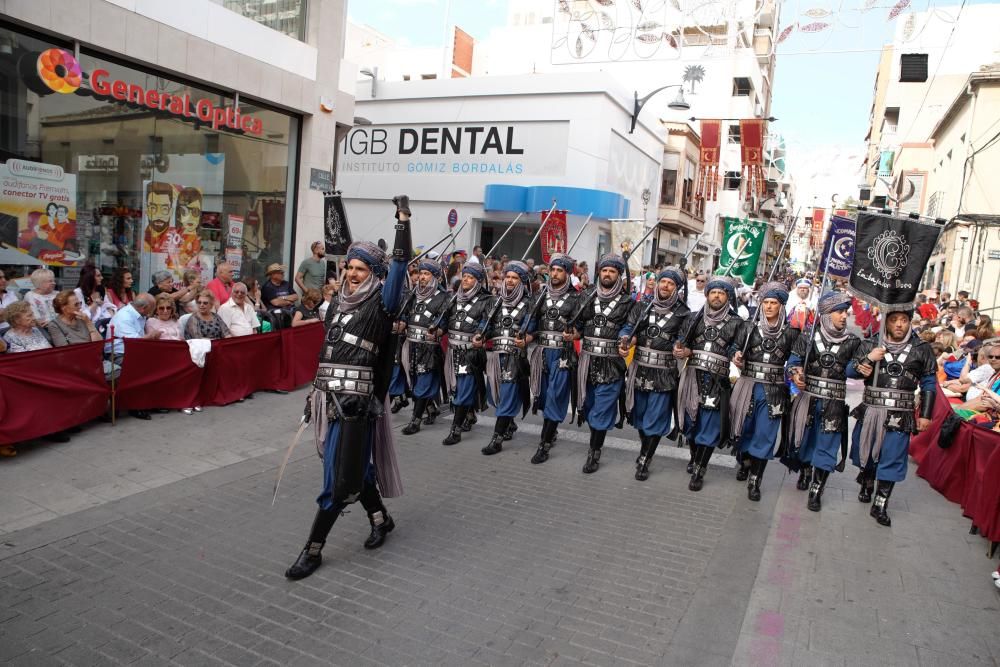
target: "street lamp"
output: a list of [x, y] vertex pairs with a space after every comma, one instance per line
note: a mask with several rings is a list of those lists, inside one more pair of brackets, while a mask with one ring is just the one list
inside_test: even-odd
[[629, 133], [632, 134], [635, 128], [638, 116], [646, 102], [654, 95], [664, 90], [671, 88], [679, 88], [676, 98], [667, 105], [669, 109], [681, 111], [685, 111], [690, 109], [690, 104], [684, 99], [683, 90], [683, 84], [671, 84], [654, 90], [641, 99], [638, 96], [638, 92], [634, 91], [634, 104]]
[[962, 265], [964, 258], [965, 247], [969, 237], [967, 229], [963, 227], [961, 232], [959, 234], [959, 239], [962, 243], [959, 260], [958, 269], [956, 273], [955, 292], [959, 291], [962, 287], [961, 280], [961, 275]]

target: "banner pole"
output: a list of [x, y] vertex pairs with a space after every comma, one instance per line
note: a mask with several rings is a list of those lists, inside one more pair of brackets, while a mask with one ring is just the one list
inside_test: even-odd
[[534, 243], [538, 239], [548, 220], [551, 216], [555, 209], [557, 204], [557, 199], [553, 198], [551, 207], [539, 226], [538, 230], [529, 243], [520, 261], [524, 261], [527, 257]]
[[115, 344], [115, 329], [113, 325], [109, 325], [111, 336], [111, 420], [112, 426], [116, 425], [116, 367]]
[[514, 227], [518, 220], [524, 215], [521, 211], [509, 225], [508, 227], [498, 240], [495, 243], [488, 253], [485, 254], [485, 257], [489, 258], [493, 252]]
[[593, 214], [592, 211], [587, 217], [573, 241], [568, 247], [566, 251], [566, 255], [571, 255], [573, 249], [581, 237], [584, 231], [592, 218]]
[[[810, 332], [808, 340], [809, 342], [806, 347], [806, 352], [802, 363], [803, 378], [805, 377], [808, 361], [812, 347], [816, 325], [820, 317], [818, 302], [822, 292], [817, 299], [817, 306]], [[821, 282], [821, 287], [825, 283], [828, 273], [830, 256], [833, 249], [832, 242], [827, 253], [825, 269], [823, 273], [823, 279]], [[827, 237], [829, 239], [829, 231]]]
[[[801, 212], [801, 205], [791, 223], [779, 252], [768, 276], [767, 283], [772, 282], [777, 269], [780, 265], [782, 256], [797, 222], [799, 213]], [[762, 311], [762, 304], [759, 299], [753, 320], [754, 329], [759, 323]], [[743, 357], [745, 356], [747, 348], [749, 344], [751, 336], [749, 334], [742, 350]]]

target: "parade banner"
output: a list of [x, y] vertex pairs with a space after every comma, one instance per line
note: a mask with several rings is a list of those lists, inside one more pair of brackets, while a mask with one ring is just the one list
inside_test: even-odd
[[[738, 278], [745, 284], [750, 285], [754, 283], [759, 259], [762, 252], [767, 229], [766, 222], [747, 219], [741, 220], [734, 218], [723, 218], [725, 225], [725, 232], [719, 266], [715, 273], [722, 275], [728, 272], [730, 276]], [[742, 253], [739, 252], [742, 245]]]
[[912, 306], [918, 292], [920, 283], [942, 229], [941, 225], [905, 218], [899, 218], [879, 213], [861, 212], [858, 217], [856, 230], [856, 246], [866, 250], [854, 256], [849, 283], [853, 293], [885, 311], [898, 308], [908, 309]]
[[[541, 218], [544, 223], [540, 238], [542, 262], [548, 264], [553, 253], [565, 253], [567, 248], [567, 210], [553, 210], [550, 216], [547, 211], [541, 213]], [[548, 218], [546, 223], [547, 214]]]
[[324, 196], [324, 237], [326, 254], [333, 256], [345, 256], [352, 242], [352, 235], [340, 193], [334, 193]]
[[719, 174], [721, 142], [721, 120], [703, 119], [700, 121], [701, 133], [700, 161], [696, 189], [696, 197], [708, 200], [715, 201], [717, 197]]
[[[850, 276], [855, 249], [855, 222], [848, 218], [835, 215], [831, 217], [830, 227], [821, 257], [820, 273], [827, 272], [831, 276], [838, 278], [846, 278]], [[829, 266], [826, 265], [829, 256]]]
[[743, 178], [743, 184], [745, 188], [745, 200], [751, 200], [754, 196], [763, 197], [766, 193], [766, 184], [764, 168], [764, 155], [763, 150], [766, 133], [764, 119], [743, 119], [739, 120], [740, 130], [741, 155]]
[[0, 166], [0, 179], [3, 195], [0, 199], [0, 218], [6, 221], [2, 241], [50, 266], [65, 267], [80, 266], [84, 259], [77, 237], [76, 208], [77, 188], [75, 175], [66, 173], [61, 166], [13, 159]]

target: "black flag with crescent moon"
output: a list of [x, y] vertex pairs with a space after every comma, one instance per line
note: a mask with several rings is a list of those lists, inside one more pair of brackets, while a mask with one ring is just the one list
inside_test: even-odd
[[[831, 219], [830, 226], [821, 258], [820, 272], [828, 272], [829, 276], [845, 279], [850, 275], [855, 249], [855, 222], [851, 219], [834, 215]], [[829, 258], [829, 266], [827, 266], [827, 258]]]
[[911, 309], [920, 288], [921, 281], [942, 229], [942, 225], [906, 218], [895, 217], [884, 213], [859, 212], [856, 230], [856, 251], [851, 269], [849, 282], [851, 292], [887, 312], [896, 309]]

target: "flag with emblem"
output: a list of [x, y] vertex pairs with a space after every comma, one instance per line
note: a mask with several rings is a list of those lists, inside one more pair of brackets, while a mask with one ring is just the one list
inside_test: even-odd
[[763, 249], [767, 226], [765, 222], [748, 219], [724, 218], [725, 226], [725, 232], [719, 266], [715, 274], [726, 274], [739, 279], [745, 284], [750, 285], [754, 283], [760, 255]]
[[855, 221], [849, 218], [835, 215], [831, 217], [831, 222], [821, 258], [820, 272], [828, 272], [829, 276], [844, 279], [850, 277], [855, 248]]

